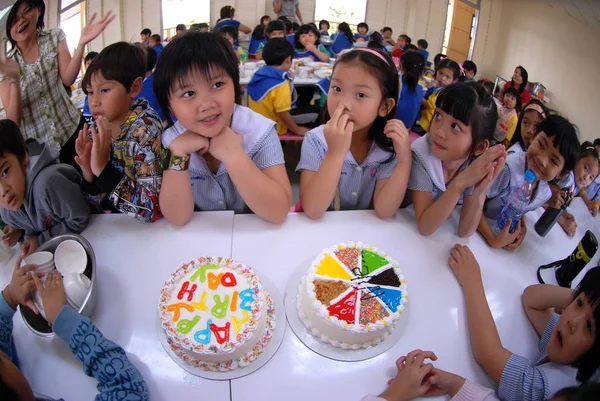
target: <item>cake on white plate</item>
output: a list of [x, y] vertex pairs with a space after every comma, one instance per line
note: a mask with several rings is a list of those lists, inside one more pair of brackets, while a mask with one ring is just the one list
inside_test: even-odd
[[406, 283], [397, 262], [384, 253], [369, 245], [350, 242], [327, 249], [318, 255], [301, 281], [297, 301], [298, 314], [300, 318], [310, 333], [319, 340], [344, 349], [357, 349], [370, 347], [379, 343], [392, 332], [405, 307], [407, 300]]
[[260, 355], [270, 341], [275, 325], [275, 310], [272, 299], [263, 287], [258, 277], [250, 267], [229, 258], [207, 256], [203, 256], [178, 268], [165, 283], [161, 292], [158, 306], [161, 323], [172, 351], [189, 365], [211, 371], [227, 371], [246, 366]]

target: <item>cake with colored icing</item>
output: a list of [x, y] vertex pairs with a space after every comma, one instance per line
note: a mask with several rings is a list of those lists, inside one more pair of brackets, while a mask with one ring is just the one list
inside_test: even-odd
[[365, 348], [377, 344], [390, 334], [403, 311], [407, 301], [406, 283], [397, 263], [386, 254], [371, 246], [352, 242], [331, 247], [318, 255], [301, 281], [297, 302], [299, 317], [312, 335], [320, 340], [345, 349], [354, 349]]
[[258, 357], [270, 340], [275, 326], [275, 310], [272, 300], [251, 268], [228, 258], [206, 256], [198, 258], [178, 268], [165, 283], [159, 302], [159, 314], [170, 348], [175, 354], [189, 365], [211, 371], [226, 371], [246, 366]]

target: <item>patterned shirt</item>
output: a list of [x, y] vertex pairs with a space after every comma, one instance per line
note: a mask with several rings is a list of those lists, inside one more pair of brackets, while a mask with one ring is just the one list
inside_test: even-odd
[[[336, 194], [330, 205], [329, 210], [361, 210], [373, 208], [373, 200], [376, 182], [380, 180], [389, 178], [397, 164], [397, 158], [390, 153], [382, 150], [374, 142], [365, 160], [359, 165], [354, 159], [350, 151], [346, 153]], [[302, 145], [301, 158], [295, 171], [299, 172], [303, 170], [318, 172], [328, 148], [323, 131], [323, 125], [310, 131], [305, 137]]]
[[23, 114], [21, 126], [21, 131], [25, 139], [34, 138], [41, 142], [46, 143], [53, 148], [59, 150], [62, 146], [75, 132], [82, 116], [72, 103], [65, 90], [59, 74], [58, 59], [58, 44], [66, 38], [65, 34], [60, 28], [47, 31], [41, 31], [38, 35], [39, 58], [32, 64], [25, 63], [19, 50], [15, 53], [15, 57], [20, 67], [21, 72], [20, 85], [22, 97], [22, 106]]
[[161, 143], [162, 123], [156, 112], [149, 106], [147, 101], [143, 98], [135, 101], [132, 105], [131, 112], [122, 125], [120, 137], [112, 142], [110, 161], [100, 175], [95, 181], [93, 185], [86, 185], [85, 191], [92, 203], [100, 203], [144, 222], [153, 222], [162, 217], [158, 202], [162, 178], [161, 158], [164, 151]]

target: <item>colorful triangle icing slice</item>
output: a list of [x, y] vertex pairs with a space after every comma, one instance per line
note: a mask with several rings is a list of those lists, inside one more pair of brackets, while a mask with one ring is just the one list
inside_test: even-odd
[[383, 319], [389, 315], [389, 313], [383, 305], [374, 295], [374, 294], [367, 290], [362, 290], [360, 305], [359, 323], [365, 325], [374, 323]]
[[389, 309], [394, 313], [398, 311], [398, 308], [401, 303], [402, 295], [402, 291], [398, 289], [378, 287], [372, 287], [368, 289], [389, 307]]
[[356, 307], [358, 292], [356, 288], [354, 288], [341, 299], [327, 308], [329, 312], [330, 316], [335, 316], [340, 320], [345, 321], [350, 324], [354, 324], [355, 322]]
[[361, 255], [361, 251], [356, 248], [344, 248], [334, 252], [336, 256], [349, 270], [354, 271], [359, 268], [359, 264]]
[[395, 287], [400, 287], [401, 283], [392, 266], [380, 273], [369, 278], [368, 283], [374, 285], [381, 285]]
[[332, 300], [338, 298], [342, 294], [347, 291], [350, 285], [341, 281], [323, 280], [314, 280], [315, 291], [315, 295], [318, 300], [325, 305], [329, 305]]
[[362, 275], [363, 277], [391, 263], [386, 259], [380, 256], [375, 253], [368, 250], [362, 250]]
[[324, 259], [320, 263], [316, 270], [315, 274], [326, 277], [350, 281], [352, 277], [348, 271], [333, 258], [329, 255], [325, 255]]

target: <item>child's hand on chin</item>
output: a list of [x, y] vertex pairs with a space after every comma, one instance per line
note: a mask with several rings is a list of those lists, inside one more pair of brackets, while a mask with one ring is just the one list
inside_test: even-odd
[[432, 385], [427, 378], [433, 369], [433, 365], [424, 363], [424, 359], [437, 360], [436, 355], [431, 351], [414, 350], [407, 355], [400, 358], [396, 361], [398, 371], [396, 376], [388, 382], [389, 386], [379, 397], [389, 401], [408, 401], [425, 395], [431, 390]]
[[477, 284], [482, 285], [480, 266], [468, 246], [464, 246], [457, 244], [450, 251], [450, 255], [448, 262], [458, 282], [463, 288], [470, 285], [475, 285]]
[[228, 158], [230, 159], [234, 158], [236, 154], [243, 151], [243, 137], [240, 135], [232, 131], [230, 127], [225, 126], [218, 135], [210, 139], [210, 143], [209, 150], [210, 154], [220, 161], [225, 162]]
[[52, 325], [61, 310], [67, 303], [66, 295], [61, 274], [57, 269], [48, 274], [45, 284], [42, 283], [37, 276], [34, 276], [35, 285], [42, 300], [42, 304], [49, 324]]
[[205, 153], [209, 147], [209, 140], [205, 137], [190, 131], [186, 131], [175, 138], [169, 146], [169, 150], [173, 156], [187, 156], [197, 152], [201, 154]]

